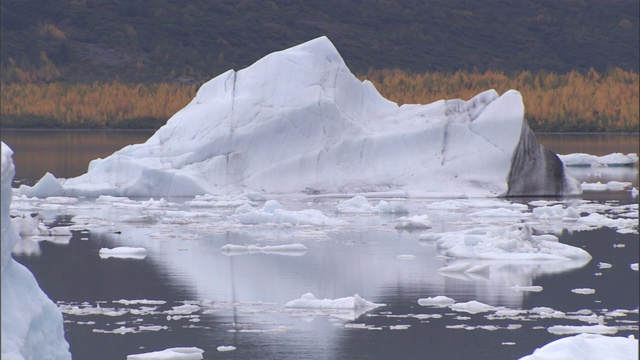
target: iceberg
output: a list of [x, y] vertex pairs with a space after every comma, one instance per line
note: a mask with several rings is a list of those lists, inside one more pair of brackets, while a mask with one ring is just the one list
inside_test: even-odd
[[39, 287], [33, 275], [28, 269], [11, 258], [12, 249], [19, 242], [20, 238], [10, 218], [10, 204], [12, 196], [11, 183], [15, 174], [15, 170], [11, 156], [14, 152], [2, 141], [1, 176], [1, 290], [1, 359], [70, 359], [69, 346], [64, 337], [63, 319], [61, 313], [56, 306]]
[[518, 91], [510, 90], [500, 96], [495, 90], [488, 90], [467, 101], [459, 99], [442, 100], [426, 105], [411, 104], [399, 106], [381, 96], [370, 81], [360, 81], [350, 71], [329, 38], [321, 37], [297, 46], [270, 54], [241, 71], [229, 70], [201, 86], [193, 100], [178, 112], [145, 143], [127, 146], [104, 159], [92, 160], [86, 174], [71, 179], [58, 179], [48, 173], [34, 187], [22, 186], [20, 192], [32, 197], [61, 196], [168, 196], [223, 195], [250, 193], [273, 194], [386, 194], [393, 192], [411, 196], [436, 196], [443, 194], [461, 194], [465, 196], [559, 195], [580, 193], [579, 185], [566, 171], [560, 159], [537, 142], [525, 119], [522, 96]]

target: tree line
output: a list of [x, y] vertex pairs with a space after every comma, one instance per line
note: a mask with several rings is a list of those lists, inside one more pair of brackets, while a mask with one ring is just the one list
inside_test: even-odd
[[[438, 100], [459, 98], [467, 100], [485, 90], [494, 89], [501, 94], [510, 89], [516, 89], [522, 93], [525, 107], [525, 116], [534, 131], [585, 132], [638, 132], [640, 128], [639, 113], [639, 75], [633, 72], [615, 68], [600, 74], [593, 69], [584, 74], [574, 70], [564, 74], [541, 71], [537, 73], [526, 71], [508, 74], [500, 71], [472, 71], [411, 73], [396, 69], [370, 70], [358, 78], [370, 80], [383, 96], [400, 104], [427, 104]], [[0, 123], [1, 127], [34, 128], [124, 128], [155, 129], [160, 127], [176, 112], [186, 105], [194, 97], [197, 90], [197, 85], [174, 83], [151, 84], [128, 84], [114, 81], [88, 84], [38, 83], [33, 82], [2, 84], [0, 103]]]

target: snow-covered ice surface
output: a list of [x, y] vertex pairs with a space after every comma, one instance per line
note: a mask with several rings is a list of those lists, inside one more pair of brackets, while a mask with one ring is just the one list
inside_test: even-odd
[[397, 193], [418, 196], [453, 196], [549, 195], [578, 194], [579, 187], [557, 156], [539, 145], [524, 118], [524, 106], [520, 92], [511, 89], [500, 96], [495, 90], [488, 90], [467, 101], [458, 99], [442, 100], [426, 105], [398, 105], [383, 98], [369, 81], [359, 81], [349, 70], [333, 44], [324, 36], [297, 46], [267, 55], [249, 67], [239, 71], [229, 70], [204, 84], [190, 104], [176, 114], [145, 143], [126, 147], [106, 158], [92, 161], [86, 174], [70, 179], [57, 179], [49, 172], [33, 187], [23, 186], [20, 191], [27, 196], [168, 196], [220, 195], [257, 192], [271, 194], [356, 194]]
[[575, 336], [559, 339], [536, 350], [533, 354], [524, 357], [519, 360], [599, 360], [603, 359], [632, 360], [637, 359], [638, 343], [638, 339], [632, 338], [603, 336], [603, 335], [580, 334]]
[[[32, 273], [26, 268], [11, 258], [12, 249], [21, 239], [10, 218], [10, 203], [12, 199], [12, 192], [11, 185], [15, 172], [12, 157], [12, 150], [2, 141], [1, 146], [1, 185], [2, 189], [1, 200], [1, 240], [2, 244], [1, 253], [1, 298], [2, 309], [1, 324], [1, 359], [70, 359], [69, 346], [65, 339], [61, 313], [55, 305], [39, 287]], [[34, 226], [37, 230], [38, 223]]]

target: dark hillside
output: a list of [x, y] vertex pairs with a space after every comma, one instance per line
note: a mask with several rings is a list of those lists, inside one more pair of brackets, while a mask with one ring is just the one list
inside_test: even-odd
[[492, 0], [438, 0], [426, 1], [408, 0], [238, 1], [208, 0], [184, 1], [153, 0], [0, 0], [2, 81], [43, 81], [88, 82], [118, 79], [124, 82], [155, 83], [178, 79], [199, 82], [232, 68], [243, 68], [267, 54], [325, 34], [334, 42], [353, 72], [364, 73], [370, 68], [398, 68], [412, 72], [492, 69], [507, 72], [525, 70], [563, 73], [572, 70], [587, 71], [591, 66], [600, 72], [616, 67], [637, 72], [639, 68], [639, 0], [542, 0], [520, 1]]

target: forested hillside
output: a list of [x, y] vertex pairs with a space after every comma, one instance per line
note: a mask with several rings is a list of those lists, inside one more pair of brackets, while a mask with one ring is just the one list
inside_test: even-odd
[[353, 72], [362, 74], [372, 69], [396, 68], [411, 73], [497, 70], [508, 73], [521, 71], [565, 73], [574, 69], [585, 73], [592, 67], [600, 73], [616, 67], [637, 72], [639, 67], [639, 2], [635, 0], [535, 0], [528, 1], [476, 0], [378, 0], [268, 1], [248, 0], [240, 1], [206, 0], [184, 1], [153, 0], [1, 0], [0, 7], [2, 82], [58, 82], [87, 83], [117, 80], [126, 83], [157, 83], [175, 81], [199, 83], [231, 68], [241, 69], [267, 54], [325, 34], [334, 42]]

